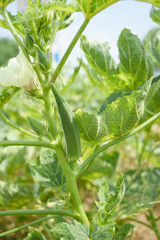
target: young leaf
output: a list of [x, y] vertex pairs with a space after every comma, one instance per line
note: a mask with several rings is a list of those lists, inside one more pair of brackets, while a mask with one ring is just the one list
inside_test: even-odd
[[143, 87], [136, 91], [133, 91], [130, 95], [119, 98], [115, 101], [110, 104], [108, 104], [105, 110], [99, 114], [90, 114], [80, 109], [78, 109], [75, 113], [76, 118], [78, 123], [81, 136], [85, 142], [93, 144], [98, 144], [103, 141], [122, 136], [136, 126], [143, 115], [145, 102], [147, 96], [150, 88], [151, 81], [150, 79]]
[[95, 15], [109, 6], [113, 4], [119, 0], [75, 0], [78, 4], [80, 9], [83, 13], [87, 19], [90, 19]]
[[34, 200], [34, 188], [30, 186], [17, 184], [8, 184], [2, 181], [0, 181], [0, 206], [5, 207], [12, 209], [17, 209], [23, 207], [21, 206], [26, 206], [29, 202]]
[[119, 55], [120, 62], [117, 67], [115, 63], [110, 54], [108, 45], [107, 43], [101, 44], [99, 42], [90, 40], [89, 38], [83, 36], [81, 39], [81, 47], [84, 52], [87, 59], [92, 68], [90, 68], [83, 63], [83, 67], [89, 78], [92, 82], [100, 87], [103, 91], [107, 92], [120, 89], [128, 92], [134, 90], [135, 90], [139, 87], [153, 75], [153, 64], [151, 56], [145, 51], [140, 41], [137, 36], [132, 34], [129, 29], [124, 29], [121, 33], [118, 41]]
[[28, 236], [23, 240], [46, 240], [45, 236], [39, 231], [37, 229], [31, 228], [29, 230]]
[[160, 24], [160, 7], [159, 9], [160, 5], [159, 7], [152, 6], [150, 13], [150, 16], [152, 20], [158, 24]]
[[159, 186], [160, 172], [160, 168], [149, 168], [151, 169], [134, 170], [130, 170], [125, 174], [125, 178], [126, 188], [125, 195], [121, 203], [119, 212], [118, 213], [119, 217], [124, 218], [127, 216], [131, 216], [139, 213], [140, 212], [145, 211], [153, 206], [156, 202], [160, 202], [157, 198], [159, 194]]
[[131, 224], [126, 224], [122, 225], [118, 227], [116, 225], [115, 233], [112, 240], [131, 240], [132, 234], [133, 234], [133, 230], [134, 226]]
[[101, 44], [97, 41], [91, 40], [87, 37], [86, 36], [82, 36], [81, 39], [81, 48], [84, 52], [87, 59], [90, 64], [97, 73], [103, 76], [107, 76], [108, 74], [113, 72], [114, 74], [116, 67], [116, 65], [113, 59], [110, 55], [109, 50], [110, 48], [108, 42]]
[[160, 96], [160, 76], [157, 76], [157, 77], [153, 79], [151, 87], [148, 95], [146, 99], [146, 107], [148, 110], [152, 110], [151, 111], [156, 113], [156, 112], [160, 111], [160, 106], [159, 102]]
[[40, 153], [40, 165], [38, 166], [31, 163], [30, 165], [30, 169], [32, 174], [35, 179], [41, 182], [44, 186], [48, 186], [56, 188], [62, 187], [65, 183], [65, 178], [61, 167], [59, 164], [58, 159], [54, 150], [46, 149], [42, 149]]
[[76, 221], [74, 221], [74, 224], [62, 223], [58, 224], [53, 228], [53, 232], [57, 234], [62, 237], [65, 237], [65, 239], [76, 240], [88, 240], [89, 238], [89, 229], [84, 223], [83, 225], [80, 223]]
[[132, 34], [129, 29], [124, 29], [121, 33], [118, 40], [119, 55], [120, 63], [120, 71], [121, 69], [124, 74], [127, 74], [126, 78], [130, 85], [131, 85], [131, 89], [136, 89], [140, 86], [153, 75], [153, 66], [150, 70], [149, 63], [150, 65], [150, 60], [148, 55], [146, 55], [145, 50], [144, 50], [138, 37], [137, 36]]
[[109, 225], [103, 225], [101, 226], [96, 226], [92, 232], [91, 237], [92, 240], [112, 240], [113, 238], [113, 227]]
[[118, 206], [123, 198], [125, 189], [124, 181], [124, 177], [125, 176], [121, 175], [118, 180], [114, 195], [109, 192], [109, 188], [107, 184], [105, 183], [103, 183], [100, 187], [98, 194], [99, 202], [96, 202], [97, 207], [99, 208], [98, 213], [98, 224], [101, 225], [107, 224], [111, 222], [112, 221], [111, 219], [115, 213], [116, 211], [117, 206]]

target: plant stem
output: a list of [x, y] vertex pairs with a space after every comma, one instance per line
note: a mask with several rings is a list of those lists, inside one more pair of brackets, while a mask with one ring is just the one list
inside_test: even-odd
[[27, 227], [35, 225], [48, 220], [52, 218], [53, 218], [53, 216], [51, 217], [45, 217], [31, 222], [20, 226], [15, 228], [2, 233], [0, 233], [0, 237], [3, 237], [10, 234], [14, 233], [23, 229]]
[[75, 214], [71, 211], [63, 210], [47, 209], [27, 209], [25, 210], [16, 210], [4, 211], [0, 211], [0, 216], [6, 216], [10, 215], [8, 216], [15, 215], [44, 215], [42, 214], [54, 215], [67, 216], [74, 217], [75, 219]]
[[47, 148], [54, 149], [56, 144], [51, 144], [47, 142], [37, 141], [29, 141], [25, 140], [13, 141], [3, 140], [5, 141], [0, 141], [0, 146], [31, 146], [42, 147]]
[[47, 120], [53, 139], [57, 139], [58, 133], [56, 125], [55, 116], [54, 118], [54, 113], [52, 105], [51, 97], [50, 88], [48, 86], [44, 86], [43, 88], [42, 86], [44, 99], [45, 108], [46, 116]]
[[143, 225], [153, 230], [154, 231], [153, 227], [148, 224], [145, 223], [136, 219], [130, 218], [126, 218], [125, 220], [133, 221]]
[[0, 113], [0, 118], [9, 125], [14, 128], [20, 132], [24, 133], [25, 134], [34, 138], [36, 138], [40, 140], [42, 140], [42, 137], [41, 139], [38, 135], [37, 137], [36, 135], [29, 132], [23, 129], [18, 127], [17, 125], [13, 123], [1, 112]]
[[150, 222], [154, 231], [156, 235], [158, 240], [160, 240], [160, 232], [157, 225], [156, 220], [154, 217], [152, 210], [153, 209], [149, 209], [149, 215], [150, 213], [149, 218], [150, 218]]
[[109, 142], [108, 142], [101, 147], [86, 159], [79, 167], [79, 175], [78, 173], [77, 177], [80, 177], [84, 172], [87, 166], [92, 160], [94, 158], [100, 153], [112, 146], [126, 139], [140, 131], [148, 125], [160, 117], [160, 112], [156, 114], [148, 120], [136, 128], [131, 131], [132, 132], [127, 133], [121, 137], [117, 139], [113, 140]]
[[8, 27], [13, 36], [20, 47], [23, 53], [26, 57], [29, 62], [31, 63], [29, 56], [22, 42], [18, 36], [18, 35], [12, 23], [12, 21], [11, 21], [7, 11], [5, 7], [3, 10], [3, 16]]
[[76, 215], [80, 218], [81, 222], [86, 224], [89, 228], [90, 224], [89, 221], [87, 217], [84, 209], [82, 203], [79, 193], [77, 184], [76, 179], [76, 177], [71, 168], [67, 160], [63, 149], [61, 145], [57, 145], [57, 146], [55, 149], [56, 152], [60, 163], [64, 173], [69, 190], [71, 194], [71, 197]]
[[68, 48], [65, 53], [57, 67], [52, 77], [52, 82], [55, 82], [57, 78], [57, 77], [60, 72], [62, 68], [66, 62], [71, 52], [79, 39], [82, 33], [85, 29], [87, 25], [89, 22], [89, 20], [85, 19], [83, 23], [74, 37]]

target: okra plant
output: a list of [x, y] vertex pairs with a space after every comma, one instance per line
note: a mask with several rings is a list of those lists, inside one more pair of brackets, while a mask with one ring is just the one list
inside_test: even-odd
[[[120, 240], [131, 239], [137, 222], [149, 228], [155, 234], [155, 238], [160, 239], [160, 232], [158, 228], [159, 216], [154, 216], [154, 206], [160, 203], [158, 199], [160, 188], [160, 171], [158, 150], [159, 146], [158, 133], [153, 131], [155, 126], [159, 126], [160, 109], [159, 105], [160, 93], [160, 76], [158, 75], [160, 66], [160, 28], [149, 32], [143, 42], [128, 29], [123, 29], [118, 39], [119, 59], [119, 64], [116, 64], [110, 53], [108, 42], [100, 43], [81, 34], [94, 16], [118, 1], [116, 0], [53, 0], [48, 3], [40, 0], [28, 0], [28, 6], [24, 14], [12, 15], [7, 9], [8, 5], [15, 0], [0, 0], [0, 26], [10, 31], [18, 45], [19, 51], [17, 56], [9, 60], [8, 65], [0, 67], [0, 82], [1, 86], [0, 105], [1, 131], [0, 144], [1, 148], [0, 167], [0, 225], [0, 238], [5, 239], [44, 240], [49, 239], [80, 240]], [[83, 12], [84, 20], [59, 63], [54, 62], [51, 49], [58, 32], [67, 27], [73, 22], [75, 12]], [[81, 48], [84, 54], [83, 59], [78, 59], [78, 66], [73, 68], [67, 67], [66, 62], [75, 45], [79, 39]], [[160, 25], [160, 1], [149, 0], [148, 2], [154, 5], [151, 10], [151, 18]], [[138, 220], [136, 216], [143, 211], [148, 223]], [[7, 227], [7, 220], [6, 216], [10, 216], [12, 230]], [[125, 165], [123, 158], [128, 159], [129, 163]], [[136, 156], [134, 163], [131, 155]]]

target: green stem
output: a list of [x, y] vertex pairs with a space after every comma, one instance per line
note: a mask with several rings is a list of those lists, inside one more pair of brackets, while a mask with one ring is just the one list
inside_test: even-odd
[[105, 144], [96, 151], [85, 160], [79, 167], [79, 175], [78, 173], [77, 177], [80, 177], [83, 173], [85, 170], [87, 166], [92, 160], [94, 158], [100, 153], [112, 146], [130, 137], [140, 131], [148, 125], [160, 117], [160, 113], [155, 114], [152, 118], [151, 118], [133, 130], [131, 132], [127, 133], [121, 137], [117, 139], [111, 141]]
[[60, 72], [62, 68], [66, 62], [71, 52], [79, 39], [82, 33], [85, 29], [87, 25], [89, 22], [89, 20], [85, 19], [83, 23], [78, 31], [74, 37], [68, 48], [65, 53], [57, 67], [52, 77], [52, 82], [55, 82], [57, 78], [57, 77]]
[[84, 209], [82, 203], [79, 193], [77, 184], [76, 179], [76, 177], [71, 168], [67, 160], [63, 149], [61, 145], [57, 146], [55, 149], [56, 152], [60, 163], [64, 173], [69, 191], [70, 191], [71, 197], [76, 215], [80, 218], [81, 222], [85, 224], [89, 227], [90, 225], [89, 221], [87, 217]]
[[10, 19], [10, 18], [6, 9], [3, 9], [3, 16], [8, 27], [13, 36], [20, 47], [23, 53], [26, 57], [29, 62], [31, 63], [29, 56], [22, 42], [18, 36], [18, 35], [13, 25], [11, 20]]
[[147, 109], [145, 109], [145, 112], [150, 115], [153, 116], [155, 115], [155, 113]]
[[126, 218], [125, 220], [133, 221], [143, 225], [153, 230], [154, 231], [153, 227], [148, 224], [145, 223], [136, 219], [130, 218]]
[[13, 123], [7, 118], [6, 117], [1, 111], [0, 113], [0, 118], [10, 126], [14, 128], [20, 132], [24, 133], [25, 134], [34, 138], [36, 138], [40, 140], [42, 140], [42, 138], [40, 138], [40, 137], [33, 134], [23, 129], [18, 127], [18, 126]]
[[48, 220], [52, 218], [53, 218], [53, 216], [51, 217], [45, 217], [31, 222], [20, 226], [5, 232], [1, 233], [0, 232], [0, 237], [3, 237], [10, 234], [14, 233], [30, 226], [32, 226]]
[[160, 240], [160, 232], [157, 225], [156, 220], [154, 217], [152, 210], [153, 209], [149, 209], [149, 211], [150, 217], [149, 215], [150, 219], [150, 222], [154, 231], [156, 235], [158, 240]]
[[31, 146], [42, 147], [47, 148], [54, 149], [56, 144], [51, 144], [47, 142], [37, 141], [29, 141], [25, 140], [13, 141], [3, 140], [5, 141], [0, 141], [0, 146]]
[[64, 210], [47, 209], [28, 209], [26, 210], [16, 210], [4, 211], [0, 211], [0, 216], [9, 216], [22, 215], [20, 216], [25, 215], [42, 215], [46, 214], [51, 215], [68, 216], [71, 217], [76, 218], [76, 216], [72, 211]]
[[51, 97], [50, 88], [48, 86], [44, 86], [43, 88], [42, 86], [44, 99], [45, 109], [47, 121], [50, 129], [51, 134], [53, 138], [53, 139], [57, 139], [58, 133], [56, 125], [55, 117], [54, 116], [54, 112], [53, 110]]

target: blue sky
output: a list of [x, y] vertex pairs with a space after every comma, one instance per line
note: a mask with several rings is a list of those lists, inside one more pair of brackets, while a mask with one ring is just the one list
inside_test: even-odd
[[[84, 32], [84, 34], [93, 39], [97, 40], [101, 42], [109, 41], [111, 46], [111, 53], [117, 62], [118, 60], [118, 53], [116, 44], [120, 33], [124, 28], [128, 28], [142, 40], [148, 31], [154, 27], [159, 26], [150, 19], [149, 14], [151, 8], [151, 4], [142, 2], [134, 1], [119, 1], [98, 14], [92, 19]], [[72, 39], [78, 28], [82, 23], [84, 18], [82, 14], [78, 13], [76, 16], [75, 22], [67, 29], [60, 32], [58, 39], [60, 51], [61, 55], [62, 55]], [[69, 61], [75, 61], [76, 57], [82, 54], [79, 48], [79, 42], [75, 48], [70, 57]], [[12, 13], [16, 13], [17, 7], [16, 1], [9, 6], [9, 9]], [[7, 30], [0, 30], [0, 37], [10, 36]]]

